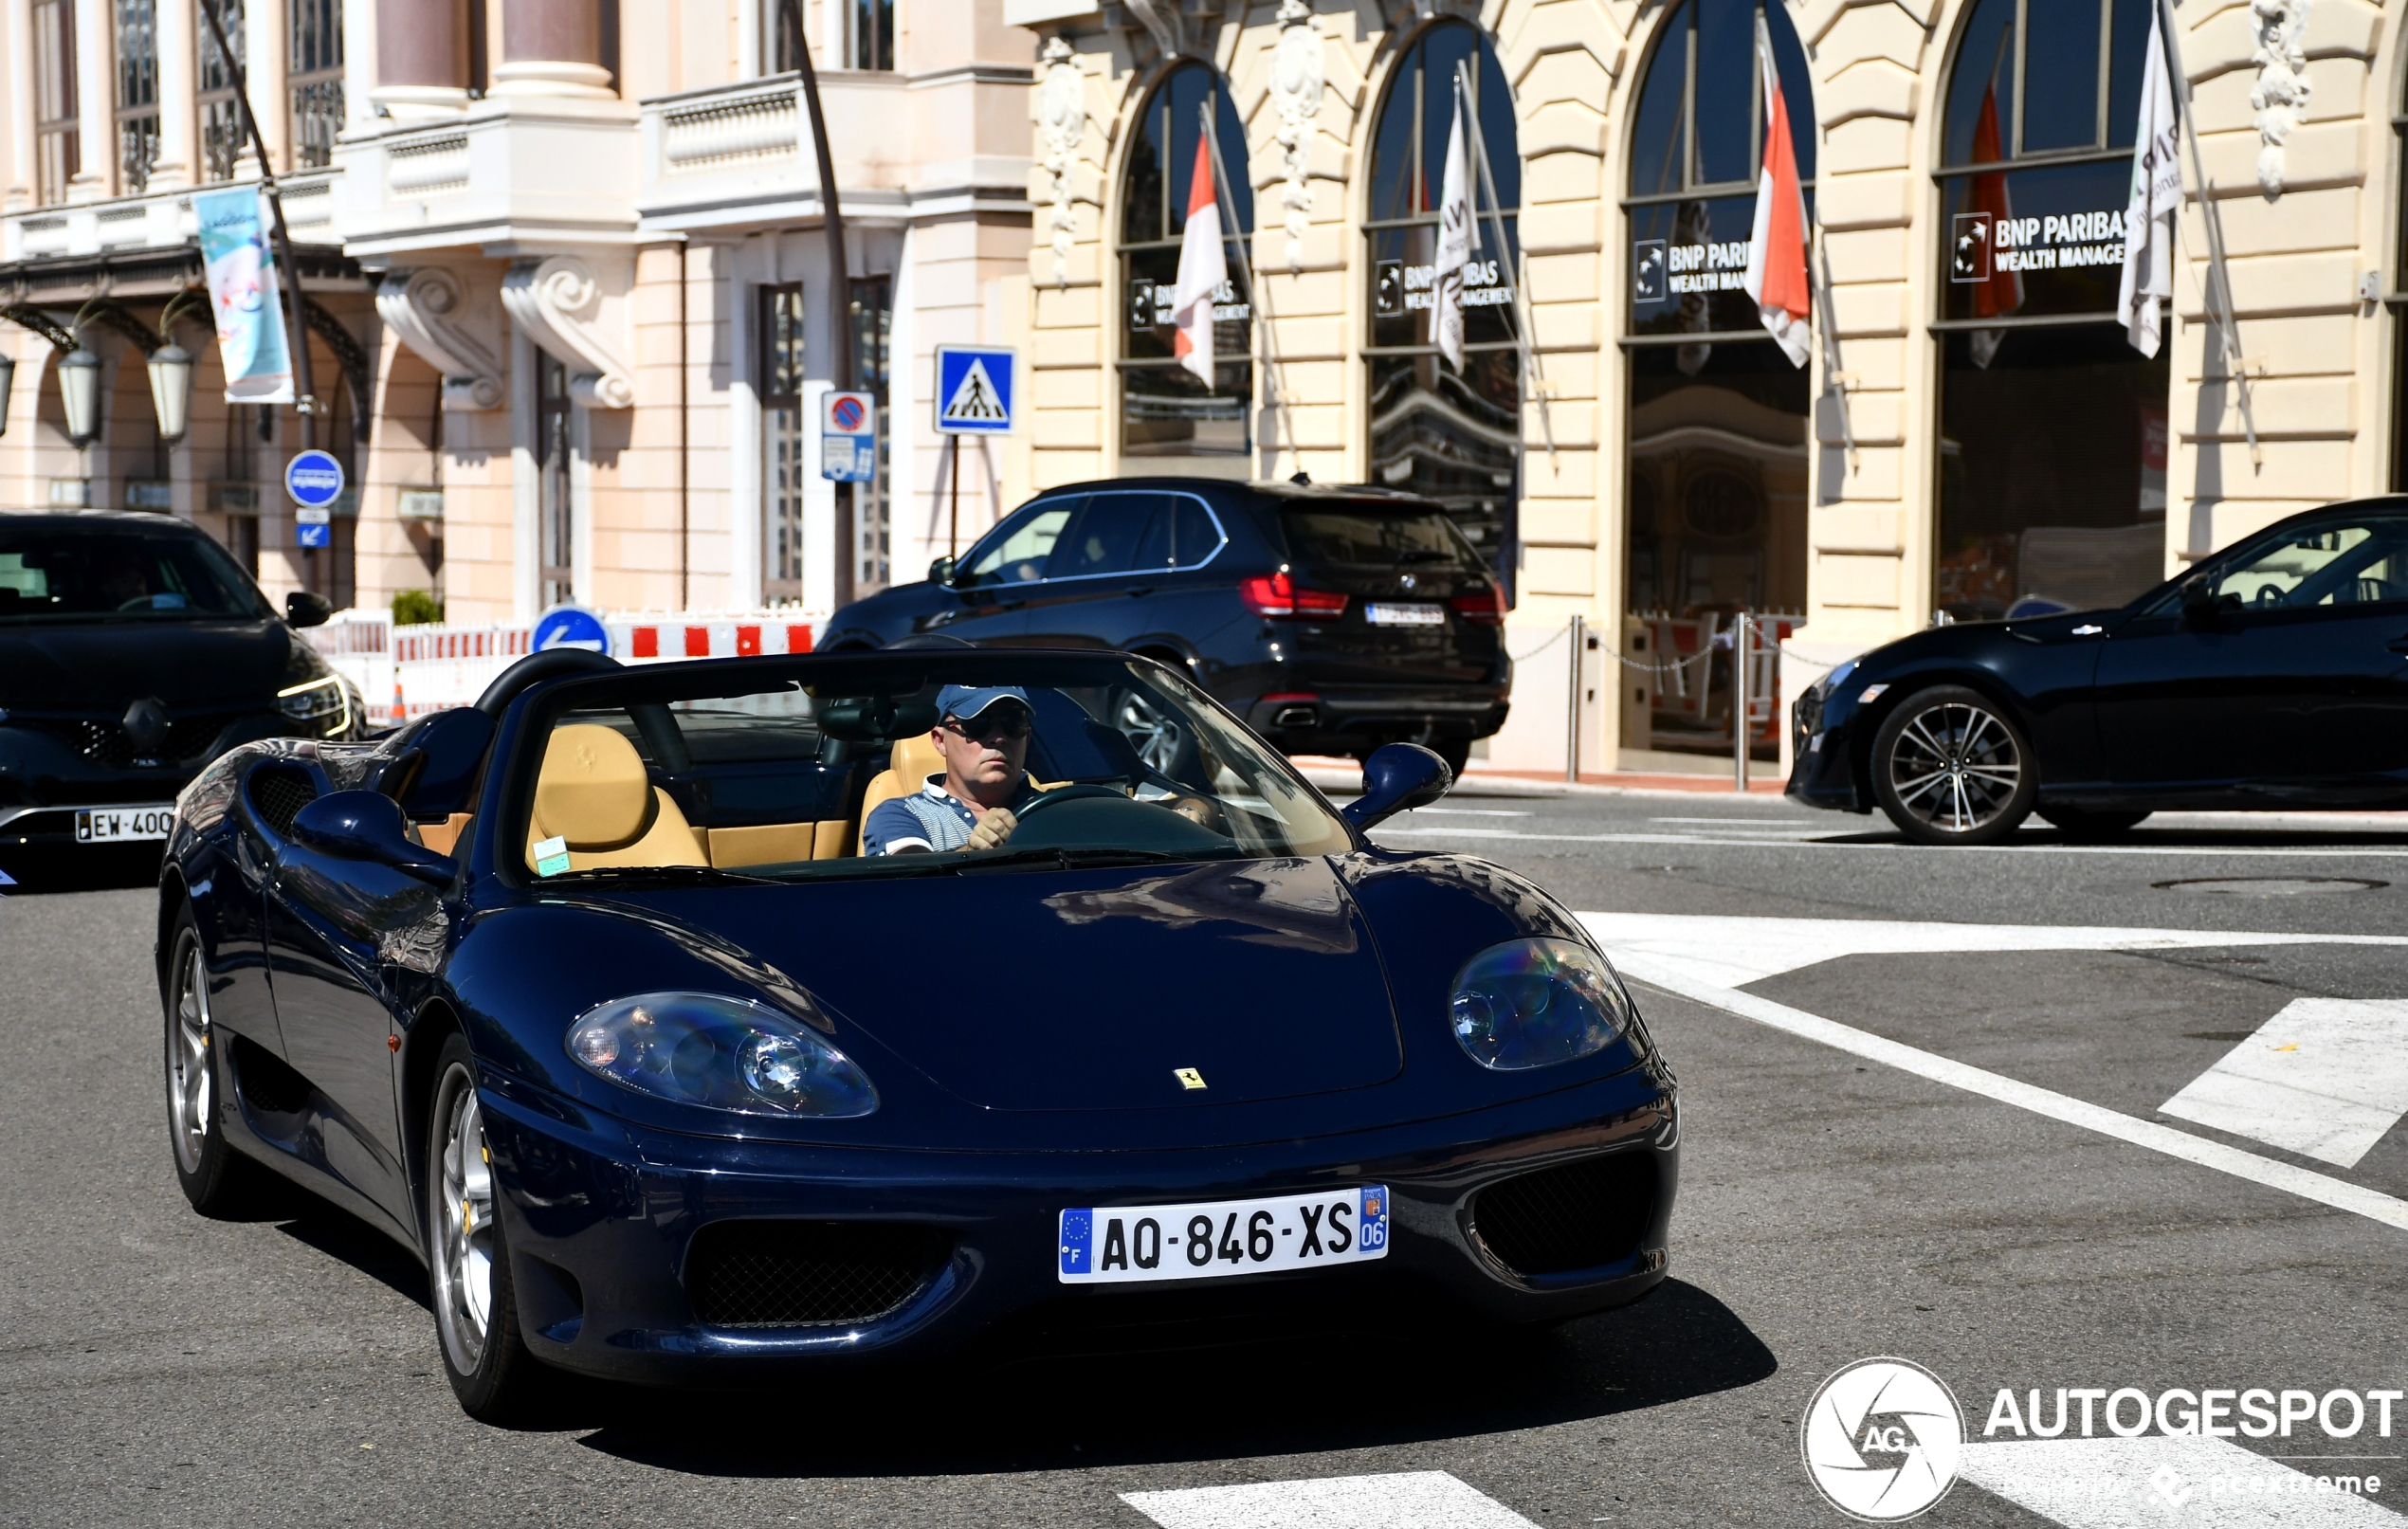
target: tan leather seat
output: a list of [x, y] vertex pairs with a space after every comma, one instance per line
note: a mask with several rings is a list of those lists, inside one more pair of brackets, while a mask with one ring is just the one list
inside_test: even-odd
[[615, 730], [593, 723], [556, 727], [549, 738], [538, 778], [528, 846], [528, 865], [536, 865], [535, 843], [556, 836], [565, 839], [573, 871], [612, 866], [709, 865], [706, 847], [667, 793], [652, 786], [634, 745]]
[[945, 765], [928, 732], [907, 736], [894, 743], [889, 768], [872, 779], [867, 788], [861, 810], [861, 823], [855, 827], [854, 855], [863, 854], [867, 820], [871, 811], [887, 800], [918, 792], [925, 788], [928, 775], [943, 774]]

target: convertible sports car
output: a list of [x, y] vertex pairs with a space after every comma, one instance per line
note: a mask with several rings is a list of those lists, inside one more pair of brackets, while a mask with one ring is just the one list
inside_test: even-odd
[[[162, 877], [158, 949], [174, 1170], [196, 1210], [228, 1213], [264, 1164], [368, 1220], [428, 1263], [445, 1367], [465, 1410], [494, 1419], [519, 1409], [545, 1369], [684, 1383], [955, 1346], [1006, 1320], [1168, 1309], [1204, 1290], [1281, 1301], [1434, 1301], [1509, 1321], [1549, 1320], [1635, 1299], [1663, 1278], [1679, 1150], [1674, 1082], [1617, 976], [1573, 916], [1533, 884], [1483, 861], [1375, 847], [1363, 829], [1449, 788], [1444, 762], [1410, 743], [1373, 755], [1362, 799], [1338, 810], [1262, 741], [1173, 669], [1127, 655], [939, 648], [628, 667], [567, 649], [522, 660], [480, 701], [365, 744], [268, 739], [218, 759], [182, 795]], [[865, 856], [865, 817], [890, 801], [943, 822], [954, 753], [1009, 758], [1025, 792], [1002, 844]], [[1177, 732], [1165, 767], [1147, 763], [1112, 725], [1136, 700]], [[948, 685], [1018, 697], [964, 720], [938, 709]]]
[[2039, 614], [1926, 629], [1844, 664], [1801, 695], [1793, 714], [1797, 762], [1786, 792], [1803, 804], [1867, 813], [1877, 805], [1907, 838], [1925, 844], [1989, 844], [2008, 836], [2034, 811], [2071, 836], [2096, 837], [2126, 831], [2156, 810], [2249, 810], [2408, 808], [2408, 497], [2331, 505], [2283, 520], [2117, 610]]

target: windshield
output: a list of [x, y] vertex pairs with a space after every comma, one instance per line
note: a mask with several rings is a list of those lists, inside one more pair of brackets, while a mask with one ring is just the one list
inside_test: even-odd
[[1319, 855], [1354, 847], [1346, 824], [1276, 755], [1183, 677], [1144, 661], [964, 650], [658, 666], [560, 687], [513, 767], [525, 828], [510, 842], [524, 868], [546, 885], [654, 882], [735, 883]]
[[1449, 568], [1468, 573], [1479, 573], [1484, 565], [1443, 511], [1427, 507], [1397, 507], [1367, 503], [1286, 509], [1282, 515], [1292, 555], [1299, 563], [1323, 566], [1339, 565], [1388, 568], [1406, 566]]
[[248, 578], [215, 544], [193, 533], [113, 524], [64, 527], [55, 524], [11, 527], [0, 519], [0, 622], [109, 619], [265, 618], [273, 615]]

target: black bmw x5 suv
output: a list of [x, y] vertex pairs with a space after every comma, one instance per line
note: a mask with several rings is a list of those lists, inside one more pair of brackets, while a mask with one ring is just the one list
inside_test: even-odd
[[[958, 559], [939, 559], [927, 581], [897, 586], [835, 612], [820, 641], [824, 649], [863, 649], [937, 634], [986, 645], [1120, 649], [1153, 656], [1182, 669], [1269, 740], [1290, 753], [1361, 756], [1393, 740], [1426, 744], [1461, 771], [1473, 740], [1496, 733], [1506, 717], [1511, 673], [1502, 635], [1506, 597], [1492, 571], [1439, 504], [1375, 488], [1159, 477], [1089, 482], [1049, 490], [1008, 516]], [[1177, 740], [1150, 735], [1146, 718], [1121, 719], [1139, 751], [1175, 749]]]

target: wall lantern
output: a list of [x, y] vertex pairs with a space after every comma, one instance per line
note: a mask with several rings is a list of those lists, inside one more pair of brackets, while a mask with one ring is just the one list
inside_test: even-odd
[[13, 382], [13, 375], [16, 364], [14, 358], [5, 354], [0, 354], [0, 434], [5, 434]]
[[99, 357], [80, 344], [58, 363], [58, 371], [68, 438], [78, 448], [91, 444], [100, 434], [100, 398], [101, 364]]
[[151, 354], [147, 366], [160, 441], [172, 445], [181, 441], [189, 429], [194, 359], [190, 352], [171, 341]]

